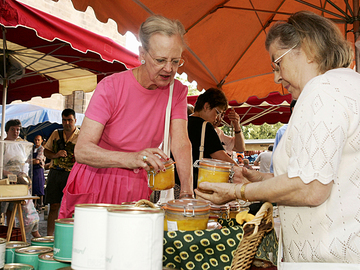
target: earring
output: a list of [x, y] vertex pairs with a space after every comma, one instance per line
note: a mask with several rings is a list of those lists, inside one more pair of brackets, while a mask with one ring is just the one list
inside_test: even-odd
[[145, 59], [141, 60], [141, 64], [145, 64], [145, 60], [143, 60]]

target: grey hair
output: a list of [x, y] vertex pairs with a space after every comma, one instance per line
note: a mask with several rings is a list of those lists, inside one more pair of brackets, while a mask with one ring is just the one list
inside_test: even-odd
[[287, 49], [297, 44], [297, 48], [302, 47], [308, 57], [309, 55], [319, 66], [319, 71], [322, 73], [335, 68], [348, 67], [353, 60], [353, 55], [354, 53], [349, 42], [345, 40], [339, 28], [330, 20], [326, 18], [309, 11], [299, 11], [290, 16], [287, 22], [278, 22], [273, 25], [266, 36], [265, 46], [268, 51], [270, 46], [274, 42], [278, 42], [278, 45], [283, 49]]
[[160, 15], [154, 15], [146, 19], [140, 27], [139, 33], [138, 35], [143, 48], [148, 51], [150, 46], [149, 43], [151, 37], [155, 34], [159, 33], [170, 37], [174, 35], [179, 35], [181, 38], [184, 47], [186, 47], [186, 43], [184, 39], [185, 29], [181, 22], [178, 20], [172, 20], [167, 18]]

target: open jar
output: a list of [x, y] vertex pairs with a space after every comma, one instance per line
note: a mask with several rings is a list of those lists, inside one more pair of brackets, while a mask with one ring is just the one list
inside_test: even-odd
[[203, 158], [205, 159], [198, 160], [195, 162], [193, 166], [198, 169], [198, 184], [202, 182], [206, 182], [227, 183], [231, 179], [234, 173], [233, 170], [233, 165], [232, 163], [219, 160], [215, 159], [211, 159]]
[[210, 209], [210, 203], [202, 200], [190, 199], [178, 199], [169, 201], [163, 208], [165, 210], [164, 229], [166, 231], [173, 231], [182, 230], [187, 231], [202, 230], [206, 230], [209, 217]]
[[148, 177], [148, 185], [150, 189], [154, 191], [167, 190], [173, 188], [175, 185], [175, 168], [174, 164], [175, 162], [170, 158], [169, 160], [163, 161], [166, 170], [165, 172], [161, 171], [158, 173], [153, 170], [153, 167], [149, 167], [152, 169], [147, 173]]

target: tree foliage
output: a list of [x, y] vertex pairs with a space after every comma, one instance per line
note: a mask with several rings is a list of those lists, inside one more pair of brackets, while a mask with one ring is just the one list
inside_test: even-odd
[[[245, 139], [274, 139], [277, 131], [283, 124], [279, 122], [279, 123], [274, 124], [272, 125], [265, 123], [262, 125], [256, 125], [250, 124], [242, 127], [242, 130], [244, 134]], [[232, 131], [229, 127], [223, 125], [222, 129], [226, 135], [233, 136]]]

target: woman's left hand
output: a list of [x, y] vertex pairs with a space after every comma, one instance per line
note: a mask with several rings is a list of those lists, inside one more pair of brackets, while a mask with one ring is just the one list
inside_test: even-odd
[[128, 153], [129, 155], [128, 164], [129, 162], [128, 167], [132, 169], [137, 168], [143, 168], [148, 171], [150, 170], [154, 170], [155, 172], [163, 170], [165, 170], [165, 165], [164, 167], [163, 162], [160, 158], [167, 160], [168, 158], [164, 152], [161, 149], [157, 148], [148, 148], [138, 152]]
[[235, 194], [235, 188], [236, 184], [228, 183], [220, 183], [202, 182], [202, 184], [201, 182], [196, 190], [195, 188], [195, 192], [198, 198], [211, 201], [215, 204], [220, 205], [236, 199]]

